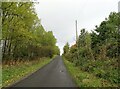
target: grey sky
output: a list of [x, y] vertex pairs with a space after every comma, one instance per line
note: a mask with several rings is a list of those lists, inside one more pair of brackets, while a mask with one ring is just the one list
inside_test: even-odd
[[57, 39], [57, 44], [59, 47], [61, 51], [62, 54], [63, 50], [63, 47], [67, 41], [68, 43], [69, 41], [70, 45], [71, 45], [75, 43], [75, 20], [79, 21], [78, 22], [78, 34], [80, 31], [80, 29], [85, 28], [86, 28], [86, 30], [90, 32], [90, 31], [94, 29], [95, 25], [99, 25], [105, 18], [106, 16], [107, 18], [111, 11], [112, 13], [113, 11], [118, 12], [118, 1], [120, 1], [120, 0], [39, 0], [39, 4], [35, 5], [36, 11], [38, 15], [41, 20], [42, 25], [44, 26], [45, 30], [49, 31], [53, 31], [54, 34]]

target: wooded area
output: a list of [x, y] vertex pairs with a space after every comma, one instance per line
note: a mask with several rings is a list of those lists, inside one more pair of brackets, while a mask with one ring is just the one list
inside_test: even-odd
[[[56, 44], [57, 40], [54, 36], [52, 31], [46, 31], [43, 26], [42, 27], [41, 21], [38, 17], [36, 12], [34, 6], [37, 3], [29, 2], [25, 3], [21, 2], [2, 2], [2, 36], [1, 40], [2, 48], [2, 60], [3, 64], [8, 64], [13, 61], [23, 61], [39, 59], [43, 57], [48, 57], [52, 58], [55, 55], [60, 55], [60, 51], [58, 47]], [[86, 29], [81, 29], [80, 34], [75, 44], [70, 47], [68, 42], [66, 43], [63, 49], [64, 51], [63, 56], [70, 62], [74, 63], [74, 65], [78, 67], [82, 70], [91, 73], [100, 78], [106, 79], [107, 80], [114, 84], [118, 84], [120, 83], [119, 70], [120, 47], [120, 13], [112, 12], [111, 12], [108, 18], [105, 18], [105, 20], [101, 22], [101, 23], [98, 27], [96, 24], [95, 29], [94, 28], [91, 32], [87, 32]]]
[[45, 30], [40, 21], [41, 21], [38, 17], [35, 11], [34, 6], [36, 3], [29, 2], [25, 3], [21, 2], [3, 2], [2, 5], [2, 37], [1, 42], [2, 40], [2, 45], [3, 61], [18, 60], [31, 60], [43, 57], [51, 57], [54, 55], [60, 54], [60, 52], [58, 46], [56, 46], [56, 42], [57, 42], [56, 38], [54, 36], [52, 31], [45, 31]]
[[118, 60], [120, 57], [120, 36], [119, 32], [120, 26], [120, 13], [112, 12], [107, 19], [106, 17], [105, 20], [101, 22], [102, 23], [98, 26], [94, 26], [96, 27], [91, 33], [86, 31], [87, 30], [83, 29], [81, 31], [78, 39], [74, 45], [70, 47], [68, 42], [64, 47], [64, 51], [63, 56], [69, 61], [75, 64], [75, 65], [80, 67], [82, 71], [83, 70], [92, 73], [98, 77], [105, 79], [111, 82], [112, 83], [118, 84], [120, 83], [120, 79], [118, 71], [119, 71], [119, 60]]

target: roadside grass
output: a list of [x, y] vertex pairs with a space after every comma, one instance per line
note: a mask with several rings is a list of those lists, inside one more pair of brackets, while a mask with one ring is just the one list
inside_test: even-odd
[[101, 78], [99, 78], [94, 75], [87, 72], [83, 71], [78, 67], [74, 67], [76, 66], [72, 63], [64, 59], [64, 62], [69, 72], [76, 83], [78, 87], [119, 87], [117, 85], [113, 84], [106, 80]]
[[2, 85], [2, 69], [1, 60], [0, 62], [0, 89], [1, 89]]
[[52, 59], [48, 58], [39, 58], [41, 59], [31, 61], [27, 61], [19, 64], [20, 65], [14, 65], [10, 66], [4, 65], [2, 67], [2, 87], [6, 87], [19, 80], [25, 77], [39, 69], [50, 62]]

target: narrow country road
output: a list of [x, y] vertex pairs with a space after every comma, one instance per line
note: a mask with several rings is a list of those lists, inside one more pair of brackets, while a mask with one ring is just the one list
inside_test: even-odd
[[67, 71], [65, 66], [64, 64], [61, 56], [57, 56], [57, 57], [52, 60], [54, 61], [52, 61], [48, 64], [34, 73], [28, 77], [13, 85], [12, 87], [75, 87], [75, 85]]

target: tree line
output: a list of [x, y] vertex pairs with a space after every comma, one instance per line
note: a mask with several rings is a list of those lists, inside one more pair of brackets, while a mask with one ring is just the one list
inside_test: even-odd
[[35, 3], [31, 2], [24, 3], [22, 2], [2, 2], [2, 7], [1, 5], [2, 11], [2, 40], [1, 38], [2, 45], [3, 61], [6, 60], [12, 60], [23, 59], [21, 60], [33, 59], [41, 57], [53, 57], [53, 55], [59, 55], [60, 53], [58, 46], [56, 46], [56, 42], [57, 42], [56, 38], [54, 36], [52, 31], [45, 31], [45, 30], [40, 21], [41, 21], [38, 17], [34, 7], [35, 5]]
[[63, 49], [64, 51], [63, 56], [69, 61], [75, 64], [75, 66], [77, 66], [81, 68], [81, 70], [82, 70], [92, 73], [98, 77], [103, 78], [110, 81], [110, 82], [118, 84], [120, 83], [120, 79], [118, 71], [119, 71], [119, 60], [118, 60], [120, 57], [120, 33], [119, 35], [120, 29], [120, 13], [112, 12], [111, 12], [108, 18], [105, 18], [105, 20], [101, 22], [102, 23], [98, 26], [96, 25], [94, 30], [91, 31], [93, 32], [87, 32], [86, 29], [81, 29], [79, 37], [75, 44], [70, 47], [69, 44], [70, 43], [66, 43]]

